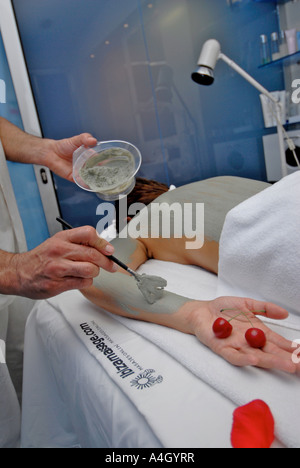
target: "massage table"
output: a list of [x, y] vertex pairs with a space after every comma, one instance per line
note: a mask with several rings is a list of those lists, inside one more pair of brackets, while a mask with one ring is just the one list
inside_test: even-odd
[[[27, 324], [25, 346], [22, 439], [22, 447], [115, 447], [129, 448], [150, 447], [230, 447], [230, 433], [234, 404], [207, 385], [163, 350], [89, 302], [78, 292], [73, 291], [56, 298], [40, 302], [33, 310]], [[169, 289], [176, 288], [178, 280], [184, 274], [191, 292], [201, 289], [207, 299], [213, 298], [216, 291], [216, 276], [196, 267], [176, 266], [176, 275], [171, 272], [175, 265], [164, 262], [150, 261], [140, 271], [150, 273], [158, 269], [169, 282]], [[136, 373], [122, 379], [122, 368], [118, 374], [111, 361], [100, 353], [100, 362], [85, 346], [64, 314], [63, 310], [72, 311], [73, 317], [78, 313], [80, 322], [93, 323], [94, 330], [115, 350], [117, 355]], [[140, 375], [135, 385], [130, 387], [131, 393], [127, 394], [124, 382]], [[151, 385], [159, 376], [163, 378], [162, 382]], [[144, 374], [150, 369], [154, 372]]]
[[[182, 355], [181, 363], [158, 344], [153, 342], [127, 326], [139, 326], [139, 322], [114, 317], [90, 303], [77, 290], [37, 304], [29, 318], [26, 331], [23, 396], [22, 447], [142, 448], [208, 448], [212, 447], [229, 448], [233, 412], [238, 405], [209, 382], [209, 376], [204, 375], [202, 379], [193, 372], [196, 338], [151, 324], [141, 324], [163, 334], [167, 342], [174, 338], [175, 347], [180, 342], [187, 351], [190, 344], [190, 353], [177, 349]], [[183, 290], [191, 298], [213, 299], [217, 290], [217, 277], [199, 268], [151, 260], [142, 267], [141, 271], [150, 274], [159, 271], [168, 281], [168, 290], [178, 290], [178, 284], [185, 278]], [[91, 343], [84, 330], [91, 334], [90, 328], [112, 348], [119, 359], [128, 364], [128, 368], [117, 367]], [[218, 371], [226, 380], [226, 371], [230, 366], [219, 357]], [[206, 366], [206, 371], [215, 363], [212, 355]], [[273, 447], [279, 447], [283, 444], [276, 440]], [[126, 377], [127, 368], [135, 372]], [[204, 352], [202, 357], [205, 361], [208, 357]], [[154, 383], [161, 376], [162, 382]], [[199, 344], [200, 359], [202, 344]], [[241, 378], [245, 371], [240, 369]], [[258, 390], [256, 397], [261, 397]]]
[[[93, 305], [76, 290], [36, 304], [29, 318], [26, 326], [22, 421], [22, 447], [61, 447], [144, 448], [229, 448], [233, 413], [236, 408], [257, 399], [265, 400], [274, 415], [276, 439], [272, 447], [300, 447], [300, 431], [299, 376], [275, 371], [269, 371], [252, 367], [242, 368], [234, 367], [200, 343], [196, 338], [165, 327], [113, 315]], [[222, 295], [245, 295], [241, 285], [234, 287], [238, 282], [232, 267], [233, 254], [227, 255], [233, 244], [236, 259], [242, 258], [245, 252], [243, 241], [236, 235], [245, 225], [238, 227], [234, 216], [230, 215], [226, 220], [220, 244], [220, 277], [196, 267], [149, 260], [139, 269], [139, 273], [154, 274], [164, 277], [168, 282], [167, 290], [193, 299], [209, 300]], [[277, 323], [267, 319], [269, 327], [292, 341], [300, 337], [299, 315], [294, 322]], [[255, 235], [253, 242], [247, 233], [245, 241], [253, 256], [258, 248], [258, 262], [262, 257]], [[242, 203], [232, 212], [238, 219], [251, 214], [251, 201], [246, 211]], [[243, 261], [236, 272], [245, 271], [254, 277], [255, 269], [250, 270]], [[270, 248], [274, 251], [279, 239], [274, 238], [275, 247], [267, 231]], [[272, 210], [267, 210], [264, 216], [258, 218], [272, 226], [267, 219]], [[265, 283], [273, 282], [265, 264]], [[288, 187], [283, 186], [284, 194], [293, 185], [287, 181]], [[284, 213], [288, 213], [287, 202], [283, 200]], [[275, 222], [278, 223], [278, 214], [275, 209]], [[260, 226], [257, 220], [255, 230]], [[294, 281], [299, 280], [293, 273]]]

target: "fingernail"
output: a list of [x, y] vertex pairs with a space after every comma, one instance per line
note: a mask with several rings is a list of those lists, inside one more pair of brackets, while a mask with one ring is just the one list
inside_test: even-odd
[[114, 273], [118, 271], [119, 269], [118, 265], [114, 263], [112, 268], [112, 272]]
[[114, 252], [114, 247], [112, 245], [108, 244], [105, 248], [105, 252], [108, 254], [113, 254]]

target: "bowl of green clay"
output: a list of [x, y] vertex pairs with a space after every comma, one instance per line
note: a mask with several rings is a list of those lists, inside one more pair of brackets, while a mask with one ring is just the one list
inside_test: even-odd
[[140, 168], [142, 160], [141, 153], [135, 146], [128, 142], [115, 140], [115, 141], [98, 142], [96, 146], [92, 147], [88, 147], [82, 146], [75, 151], [73, 155], [73, 177], [76, 184], [81, 188], [87, 191], [96, 193], [102, 200], [113, 201], [118, 200], [121, 196], [128, 195], [133, 189], [135, 185], [135, 176]]

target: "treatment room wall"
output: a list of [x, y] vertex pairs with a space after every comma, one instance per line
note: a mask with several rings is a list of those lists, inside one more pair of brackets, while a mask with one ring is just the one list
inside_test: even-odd
[[[206, 39], [215, 38], [220, 41], [224, 53], [237, 62], [272, 92], [284, 88], [282, 66], [265, 69], [258, 69], [260, 61], [259, 36], [278, 30], [278, 19], [275, 3], [258, 3], [248, 0], [67, 0], [14, 0], [13, 4], [44, 137], [62, 138], [86, 131], [91, 132], [100, 140], [118, 139], [130, 141], [141, 149], [143, 161], [140, 175], [170, 184], [180, 185], [218, 175], [235, 175], [262, 180], [266, 178], [262, 139], [265, 132], [258, 92], [224, 64], [217, 64], [215, 84], [209, 88], [201, 88], [190, 79], [202, 46]], [[82, 191], [70, 183], [54, 178], [62, 215], [74, 225], [88, 223], [95, 226], [98, 220], [95, 210], [100, 201], [96, 196]]]

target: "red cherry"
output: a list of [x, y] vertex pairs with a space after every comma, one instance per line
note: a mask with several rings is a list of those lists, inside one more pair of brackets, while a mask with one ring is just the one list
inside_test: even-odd
[[214, 322], [213, 327], [213, 331], [217, 338], [222, 339], [228, 338], [231, 334], [233, 329], [232, 325], [225, 319], [220, 317]]
[[255, 328], [251, 328], [246, 332], [245, 337], [249, 345], [253, 348], [262, 348], [265, 346], [266, 342], [266, 338], [265, 334], [262, 330]]

